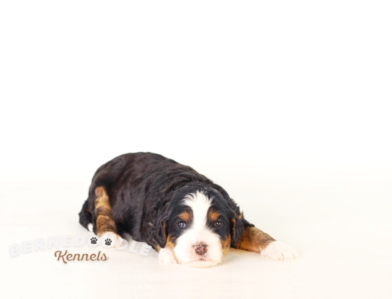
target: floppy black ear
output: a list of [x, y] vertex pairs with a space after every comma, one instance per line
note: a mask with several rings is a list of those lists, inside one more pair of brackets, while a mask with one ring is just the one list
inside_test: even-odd
[[236, 247], [237, 244], [244, 231], [244, 225], [240, 217], [235, 214], [234, 215], [232, 219], [232, 226], [231, 241], [231, 245], [232, 247]]
[[162, 248], [166, 247], [167, 231], [167, 222], [170, 215], [170, 212], [169, 207], [158, 212], [157, 218], [155, 220], [153, 224], [152, 232], [151, 232], [153, 240], [156, 243]]

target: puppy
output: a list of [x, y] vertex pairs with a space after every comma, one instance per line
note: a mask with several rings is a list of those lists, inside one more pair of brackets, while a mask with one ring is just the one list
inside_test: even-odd
[[117, 244], [121, 244], [123, 233], [131, 234], [133, 240], [145, 242], [159, 252], [159, 262], [166, 264], [180, 264], [201, 268], [210, 267], [220, 263], [231, 247], [261, 253], [262, 256], [277, 260], [297, 258], [293, 248], [275, 240], [246, 220], [238, 207], [225, 190], [191, 168], [157, 154], [149, 153], [132, 153], [117, 157], [103, 165], [97, 170], [92, 180], [88, 197], [79, 213], [81, 226], [88, 228], [91, 223], [93, 232], [100, 237], [112, 237]]

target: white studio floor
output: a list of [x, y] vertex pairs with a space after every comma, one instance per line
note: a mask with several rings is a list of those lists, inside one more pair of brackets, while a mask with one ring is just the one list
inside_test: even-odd
[[[16, 184], [3, 185], [1, 216], [0, 290], [2, 298], [209, 298], [318, 298], [375, 298], [392, 298], [392, 221], [391, 212], [392, 186], [358, 184], [322, 186], [291, 185], [248, 182], [239, 184], [229, 180], [222, 184], [239, 204], [249, 220], [278, 240], [291, 244], [297, 249], [299, 256], [298, 260], [281, 262], [265, 260], [255, 253], [232, 250], [223, 264], [210, 269], [193, 269], [182, 266], [162, 265], [157, 262], [157, 252], [151, 252], [147, 257], [125, 251], [101, 248], [110, 258], [104, 262], [71, 262], [65, 264], [54, 257], [55, 248], [10, 257], [8, 245], [38, 238], [46, 238], [50, 236], [75, 235], [88, 233], [78, 224], [78, 213], [86, 197], [88, 185], [78, 183], [58, 185], [54, 183]], [[66, 248], [70, 252], [98, 252], [86, 246], [78, 248], [74, 247]]]

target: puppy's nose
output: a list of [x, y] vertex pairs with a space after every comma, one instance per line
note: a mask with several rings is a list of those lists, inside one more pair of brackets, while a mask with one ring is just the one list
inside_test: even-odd
[[194, 244], [195, 251], [198, 255], [202, 256], [203, 255], [207, 252], [207, 244], [200, 242], [202, 243], [199, 243], [195, 245]]

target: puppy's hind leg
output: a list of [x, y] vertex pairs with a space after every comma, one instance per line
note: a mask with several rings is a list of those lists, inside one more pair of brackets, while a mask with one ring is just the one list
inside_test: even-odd
[[282, 260], [293, 259], [297, 258], [297, 254], [294, 248], [281, 242], [277, 241], [270, 236], [259, 229], [255, 227], [246, 227], [244, 231], [236, 247], [236, 248], [259, 253], [263, 256], [275, 260]]
[[110, 237], [114, 243], [114, 247], [121, 247], [125, 244], [124, 240], [118, 234], [115, 222], [113, 218], [111, 205], [110, 204], [109, 197], [105, 188], [101, 186], [95, 189], [95, 201], [94, 216], [95, 230], [96, 235], [103, 239]]

